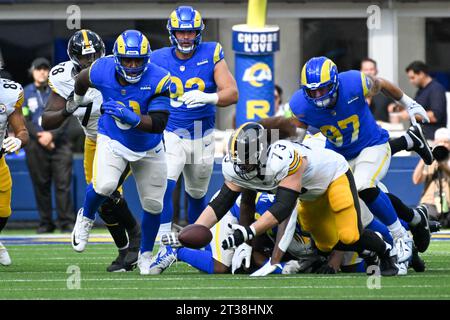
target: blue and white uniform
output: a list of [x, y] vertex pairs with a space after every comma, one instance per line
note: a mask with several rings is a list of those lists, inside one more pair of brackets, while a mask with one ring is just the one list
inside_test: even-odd
[[190, 223], [194, 222], [204, 208], [206, 203], [204, 198], [207, 192], [213, 168], [215, 147], [213, 131], [215, 124], [216, 105], [210, 104], [201, 104], [190, 107], [180, 100], [184, 93], [194, 90], [198, 90], [207, 93], [214, 93], [218, 90], [214, 77], [215, 66], [224, 58], [222, 46], [216, 42], [202, 42], [196, 48], [192, 56], [184, 60], [177, 57], [176, 52], [176, 47], [166, 47], [153, 52], [150, 59], [154, 63], [170, 71], [171, 76], [169, 118], [164, 134], [168, 171], [168, 181], [167, 194], [164, 201], [165, 206], [161, 221], [160, 234], [170, 231], [172, 217], [171, 196], [176, 183], [182, 172], [189, 203], [188, 218]]
[[[136, 181], [143, 210], [156, 214], [161, 212], [163, 204], [163, 197], [166, 186], [166, 170], [164, 147], [162, 140], [162, 134], [148, 133], [116, 120], [110, 114], [101, 114], [98, 124], [97, 149], [94, 161], [94, 168], [93, 187], [98, 194], [108, 196], [114, 192], [118, 182], [128, 163]], [[153, 64], [149, 65], [138, 83], [123, 85], [118, 82], [113, 55], [96, 60], [90, 68], [89, 73], [90, 82], [103, 95], [103, 101], [114, 100], [120, 104], [131, 108], [136, 113], [142, 115], [157, 111], [167, 111], [170, 99], [159, 94], [168, 90], [170, 83], [170, 75], [167, 70]]]

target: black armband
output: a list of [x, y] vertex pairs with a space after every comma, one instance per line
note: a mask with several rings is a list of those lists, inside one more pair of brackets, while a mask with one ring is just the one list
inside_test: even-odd
[[218, 221], [230, 210], [239, 196], [240, 192], [236, 192], [232, 190], [224, 183], [218, 195], [208, 204], [214, 211], [216, 215]]
[[152, 128], [150, 132], [153, 133], [163, 133], [167, 123], [169, 115], [168, 111], [157, 110], [159, 111], [151, 111], [147, 114], [152, 120]]
[[277, 220], [280, 223], [288, 217], [290, 216], [295, 207], [297, 203], [298, 196], [300, 195], [300, 192], [288, 188], [282, 187], [278, 187], [275, 199], [275, 203], [268, 209]]

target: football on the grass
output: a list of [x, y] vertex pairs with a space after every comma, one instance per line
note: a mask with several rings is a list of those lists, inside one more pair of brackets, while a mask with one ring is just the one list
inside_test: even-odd
[[194, 249], [199, 249], [204, 247], [210, 243], [212, 239], [212, 235], [209, 229], [203, 225], [197, 224], [191, 224], [182, 229], [178, 236], [179, 241], [183, 246]]

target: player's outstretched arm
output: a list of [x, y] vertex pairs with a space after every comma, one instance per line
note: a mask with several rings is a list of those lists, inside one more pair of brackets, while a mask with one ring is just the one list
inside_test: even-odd
[[[59, 128], [63, 123], [67, 117], [71, 115], [76, 109], [76, 108], [71, 112], [67, 111], [69, 110], [71, 111], [73, 109], [66, 109], [66, 104], [69, 104], [68, 101], [56, 93], [52, 91], [47, 102], [44, 112], [42, 116], [42, 126], [44, 130], [51, 130]], [[73, 96], [70, 101], [73, 103]]]
[[210, 228], [216, 224], [232, 207], [237, 199], [241, 191], [240, 187], [226, 180], [219, 193], [208, 205], [204, 210], [194, 224], [200, 224]]
[[216, 83], [218, 90], [217, 92], [218, 98], [216, 105], [220, 107], [225, 107], [238, 102], [238, 91], [236, 82], [228, 67], [227, 62], [223, 59], [217, 63], [214, 70], [214, 79]]
[[367, 82], [367, 93], [365, 90], [365, 96], [370, 97], [375, 95], [379, 93], [380, 91], [387, 96], [392, 98], [405, 107], [409, 114], [412, 124], [416, 124], [416, 117], [423, 122], [430, 122], [429, 116], [423, 107], [414, 100], [405, 94], [398, 86], [387, 80], [382, 78], [365, 75]]

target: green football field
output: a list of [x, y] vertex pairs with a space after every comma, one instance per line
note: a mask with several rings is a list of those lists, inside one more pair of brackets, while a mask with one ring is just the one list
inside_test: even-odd
[[[368, 289], [368, 283], [373, 285], [377, 281], [362, 274], [340, 274], [331, 276], [321, 275], [274, 275], [263, 278], [251, 278], [246, 275], [210, 275], [202, 273], [182, 262], [178, 262], [160, 276], [140, 276], [137, 270], [127, 273], [106, 273], [105, 268], [115, 257], [116, 252], [109, 240], [99, 239], [108, 243], [90, 244], [82, 255], [74, 252], [69, 244], [39, 244], [16, 241], [21, 244], [13, 244], [4, 239], [2, 241], [7, 247], [14, 263], [8, 267], [0, 267], [0, 299], [190, 299], [409, 299], [450, 299], [450, 241], [432, 241], [429, 250], [421, 255], [426, 261], [427, 270], [423, 273], [415, 273], [411, 268], [408, 275], [403, 277], [380, 278], [380, 289]], [[42, 239], [43, 243], [49, 239]]]

